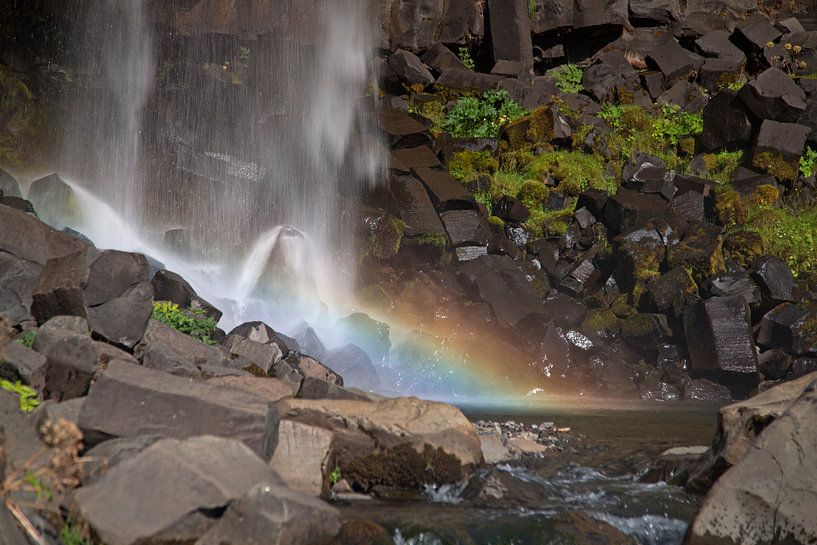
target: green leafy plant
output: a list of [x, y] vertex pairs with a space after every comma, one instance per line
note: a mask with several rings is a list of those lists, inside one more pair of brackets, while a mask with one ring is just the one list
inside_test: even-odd
[[817, 150], [807, 146], [806, 149], [800, 160], [800, 171], [804, 177], [808, 177], [817, 175]]
[[551, 71], [556, 80], [555, 84], [562, 92], [569, 93], [580, 93], [583, 89], [582, 82], [583, 70], [577, 66], [572, 64], [567, 64], [556, 68]]
[[493, 202], [490, 194], [486, 192], [478, 192], [474, 194], [474, 198], [478, 203], [483, 204], [486, 208], [490, 217], [492, 214], [492, 210]]
[[23, 336], [16, 340], [20, 344], [28, 348], [32, 348], [35, 339], [37, 334], [37, 330], [28, 330]]
[[340, 466], [336, 464], [329, 474], [329, 481], [331, 486], [333, 486], [339, 482], [342, 478], [342, 474]]
[[607, 123], [607, 125], [615, 130], [621, 130], [624, 128], [623, 117], [624, 110], [622, 106], [613, 104], [606, 104], [597, 115], [601, 119]]
[[24, 474], [23, 481], [27, 485], [34, 491], [37, 500], [45, 499], [49, 501], [53, 500], [53, 494], [48, 484], [41, 479], [37, 474], [27, 469]]
[[475, 63], [472, 57], [468, 48], [463, 46], [459, 48], [458, 57], [467, 68], [474, 70], [475, 68]]
[[37, 398], [37, 392], [33, 389], [23, 384], [19, 380], [13, 383], [5, 379], [0, 379], [0, 388], [1, 388], [19, 396], [19, 402], [20, 410], [26, 413], [30, 412], [37, 408], [40, 404], [40, 402]]
[[695, 114], [682, 111], [680, 107], [676, 105], [663, 105], [660, 114], [653, 127], [652, 134], [654, 138], [668, 140], [673, 146], [677, 146], [681, 138], [689, 136], [694, 136], [703, 132], [703, 117], [699, 114]]
[[464, 97], [460, 98], [439, 124], [437, 129], [456, 137], [463, 138], [488, 138], [497, 136], [502, 126], [527, 114], [524, 108], [511, 99], [507, 91], [503, 90], [486, 91], [482, 98], [470, 97]]
[[68, 518], [64, 523], [59, 535], [60, 539], [64, 545], [92, 545], [92, 542], [84, 537], [79, 527], [76, 526], [72, 519]]
[[217, 326], [217, 322], [213, 319], [204, 315], [203, 309], [180, 309], [178, 305], [167, 301], [160, 301], [154, 303], [153, 307], [152, 318], [181, 332], [195, 338], [208, 345], [212, 345], [216, 344], [211, 337]]
[[529, 0], [529, 13], [532, 18], [536, 15], [537, 7], [537, 0]]

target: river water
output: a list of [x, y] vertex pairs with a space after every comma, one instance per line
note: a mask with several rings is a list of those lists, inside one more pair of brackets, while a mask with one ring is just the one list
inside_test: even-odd
[[[636, 403], [628, 405], [606, 406], [598, 404], [553, 408], [531, 408], [461, 407], [471, 420], [513, 421], [530, 424], [553, 422], [556, 426], [571, 428], [563, 449], [539, 458], [504, 464], [479, 472], [469, 485], [429, 493], [427, 501], [407, 503], [370, 502], [340, 507], [347, 518], [369, 518], [391, 531], [397, 545], [517, 545], [585, 543], [616, 543], [592, 525], [595, 520], [605, 521], [645, 545], [676, 545], [682, 542], [684, 534], [698, 507], [701, 498], [685, 493], [681, 488], [660, 483], [649, 485], [638, 480], [662, 451], [673, 447], [711, 444], [717, 421], [717, 406], [701, 404], [671, 404]], [[475, 492], [481, 488], [487, 490], [502, 489], [500, 496]]]

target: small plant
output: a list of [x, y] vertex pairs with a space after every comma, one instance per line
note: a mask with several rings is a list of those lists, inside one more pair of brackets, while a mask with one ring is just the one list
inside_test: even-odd
[[578, 66], [571, 64], [566, 64], [551, 71], [556, 80], [555, 84], [562, 92], [569, 93], [578, 93], [583, 90], [582, 81], [583, 72]]
[[488, 138], [498, 136], [502, 126], [527, 114], [526, 110], [510, 98], [508, 92], [503, 90], [487, 91], [481, 99], [474, 97], [463, 97], [458, 100], [453, 108], [449, 111], [438, 125], [438, 129], [455, 137], [464, 138]]
[[241, 64], [245, 66], [249, 66], [250, 62], [251, 55], [249, 47], [240, 47], [240, 52], [239, 57]]
[[334, 486], [342, 479], [342, 474], [340, 466], [336, 464], [332, 470], [329, 474], [329, 478], [330, 486]]
[[677, 146], [681, 138], [689, 136], [694, 136], [703, 132], [703, 117], [699, 114], [694, 114], [682, 111], [680, 107], [676, 105], [663, 105], [661, 112], [653, 127], [652, 134], [653, 138], [666, 140], [670, 142], [673, 146]]
[[204, 343], [210, 345], [216, 344], [211, 337], [217, 326], [217, 322], [212, 318], [205, 316], [203, 309], [180, 309], [178, 305], [167, 301], [154, 302], [152, 318], [181, 332], [195, 338]]
[[459, 48], [459, 52], [458, 56], [461, 61], [468, 69], [473, 70], [475, 69], [475, 63], [472, 57], [468, 48], [463, 46]]
[[529, 13], [530, 17], [535, 17], [537, 9], [537, 0], [529, 0]]
[[92, 542], [84, 537], [80, 528], [76, 526], [73, 520], [69, 518], [64, 523], [59, 535], [60, 539], [64, 545], [92, 545]]
[[475, 201], [485, 206], [488, 212], [488, 215], [491, 216], [492, 214], [492, 205], [493, 207], [492, 199], [490, 194], [486, 192], [478, 192], [474, 193], [474, 197]]
[[14, 394], [18, 395], [20, 410], [26, 413], [30, 412], [37, 408], [40, 404], [40, 402], [37, 398], [37, 392], [33, 389], [23, 384], [19, 380], [13, 383], [5, 379], [0, 379], [0, 388], [8, 391]]
[[800, 171], [804, 177], [809, 177], [817, 175], [817, 150], [807, 146], [806, 149], [800, 160]]
[[618, 131], [622, 130], [624, 128], [623, 117], [623, 109], [621, 105], [607, 104], [602, 109], [597, 115], [601, 119], [611, 128]]
[[16, 340], [20, 344], [28, 348], [32, 348], [35, 339], [37, 334], [37, 330], [28, 330], [23, 336]]

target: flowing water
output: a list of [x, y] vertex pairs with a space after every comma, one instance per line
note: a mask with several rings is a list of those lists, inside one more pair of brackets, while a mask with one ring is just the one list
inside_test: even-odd
[[529, 545], [575, 543], [596, 543], [590, 534], [581, 532], [587, 525], [570, 515], [577, 512], [611, 525], [645, 545], [679, 545], [699, 503], [699, 498], [685, 493], [682, 489], [662, 483], [650, 484], [638, 482], [646, 469], [665, 449], [678, 446], [709, 445], [716, 425], [716, 407], [707, 405], [638, 404], [626, 406], [585, 406], [515, 409], [462, 407], [471, 419], [511, 420], [530, 424], [548, 422], [571, 428], [571, 437], [563, 452], [553, 452], [540, 459], [501, 465], [476, 479], [499, 479], [505, 490], [503, 498], [495, 500], [469, 496], [468, 489], [458, 488], [429, 495], [429, 501], [411, 504], [369, 503], [341, 507], [347, 518], [370, 518], [388, 528], [399, 545]]

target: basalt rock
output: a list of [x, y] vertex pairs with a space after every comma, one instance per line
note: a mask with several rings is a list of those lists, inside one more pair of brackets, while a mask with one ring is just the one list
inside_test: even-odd
[[661, 236], [654, 228], [642, 227], [627, 232], [614, 239], [613, 253], [617, 264], [614, 274], [617, 283], [624, 292], [631, 292], [637, 288], [643, 292], [646, 282], [659, 276], [666, 254], [666, 248]]
[[468, 70], [461, 60], [449, 48], [438, 42], [431, 46], [421, 57], [423, 63], [438, 73], [451, 69], [456, 70]]
[[500, 76], [480, 73], [465, 69], [446, 69], [437, 80], [435, 87], [440, 88], [448, 88], [466, 90], [474, 90], [483, 92], [497, 88], [504, 78]]
[[0, 347], [0, 377], [13, 382], [20, 381], [24, 384], [30, 384], [39, 377], [43, 375], [45, 366], [47, 361], [45, 356], [17, 342], [8, 342]]
[[178, 305], [184, 309], [189, 309], [201, 310], [205, 316], [212, 318], [217, 321], [221, 318], [222, 312], [205, 300], [197, 295], [195, 291], [190, 284], [179, 275], [170, 271], [164, 270], [160, 270], [153, 277], [151, 281], [153, 289], [153, 296], [155, 301], [169, 301]]
[[687, 296], [695, 296], [698, 292], [698, 287], [686, 268], [682, 267], [676, 267], [646, 285], [652, 306], [660, 312], [670, 313], [677, 317], [681, 317], [686, 306]]
[[421, 181], [426, 188], [436, 209], [440, 211], [453, 209], [474, 208], [474, 200], [472, 195], [458, 182], [452, 178], [446, 170], [433, 168], [422, 167], [413, 169], [414, 175]]
[[256, 486], [279, 486], [283, 482], [259, 457], [239, 441], [215, 437], [205, 436], [183, 440], [161, 439], [114, 467], [96, 482], [77, 491], [75, 498], [81, 516], [105, 542], [114, 545], [134, 545], [138, 543], [191, 542], [201, 536], [215, 524], [215, 518], [207, 515], [223, 509]]
[[736, 42], [748, 50], [756, 52], [763, 50], [769, 42], [774, 42], [781, 36], [781, 32], [775, 28], [766, 16], [761, 14], [757, 14], [748, 18], [736, 25], [734, 35]]
[[667, 202], [659, 196], [639, 193], [631, 190], [621, 189], [614, 195], [609, 197], [606, 203], [604, 211], [604, 226], [613, 233], [618, 234], [643, 224], [649, 219], [667, 213]]
[[376, 369], [367, 353], [356, 345], [351, 343], [341, 347], [327, 351], [325, 363], [333, 370], [344, 377], [344, 382], [348, 385], [366, 389], [372, 389], [380, 386], [380, 379]]
[[688, 308], [683, 317], [685, 335], [693, 370], [700, 371], [715, 370], [742, 373], [756, 373], [757, 357], [752, 330], [750, 309], [745, 300], [739, 296], [731, 297], [717, 297], [699, 301]]
[[16, 197], [21, 198], [22, 196], [17, 180], [9, 173], [2, 169], [0, 169], [0, 195], [6, 197]]
[[762, 294], [764, 310], [769, 310], [785, 302], [793, 302], [797, 301], [795, 292], [796, 282], [788, 265], [780, 258], [773, 256], [764, 256], [755, 260], [750, 268], [749, 273], [760, 289]]
[[785, 378], [791, 370], [793, 360], [792, 356], [782, 350], [776, 349], [772, 349], [759, 354], [758, 359], [758, 370], [763, 376], [764, 380], [779, 380]]
[[[677, 82], [669, 89], [658, 97], [657, 102], [660, 104], [665, 104], [677, 106], [682, 110], [689, 113], [700, 113], [708, 103], [709, 99], [701, 90], [698, 86], [693, 84], [685, 80]], [[702, 68], [701, 78], [710, 72], [704, 72], [704, 68]]]
[[151, 319], [143, 337], [134, 349], [134, 354], [144, 367], [183, 377], [196, 378], [201, 376], [200, 366], [226, 366], [229, 360], [226, 353], [216, 347], [209, 346], [164, 324]]
[[790, 123], [781, 123], [771, 120], [765, 120], [760, 128], [752, 155], [752, 165], [769, 173], [782, 180], [792, 180], [797, 177], [799, 170], [799, 164], [808, 135], [812, 131], [808, 126]]
[[734, 147], [748, 143], [752, 133], [752, 127], [747, 115], [736, 103], [736, 94], [730, 91], [722, 91], [713, 97], [704, 109], [703, 114], [704, 129], [698, 140], [706, 149], [714, 150], [726, 147]]
[[758, 118], [764, 120], [770, 120], [787, 123], [795, 123], [806, 107], [805, 92], [788, 75], [776, 68], [769, 68], [760, 74], [741, 89], [739, 96], [751, 112]]
[[743, 61], [739, 59], [718, 59], [706, 59], [700, 70], [699, 79], [701, 86], [708, 91], [712, 93], [720, 91], [740, 81], [744, 65]]
[[326, 350], [325, 346], [312, 327], [307, 326], [294, 335], [294, 339], [298, 344], [302, 354], [321, 361], [325, 359]]
[[768, 348], [780, 348], [793, 355], [817, 354], [817, 308], [787, 303], [783, 303], [770, 311], [763, 317], [758, 332], [757, 343]]
[[410, 85], [418, 84], [424, 87], [434, 83], [434, 78], [426, 65], [415, 55], [408, 51], [400, 49], [390, 55], [388, 63], [391, 69], [405, 82]]
[[730, 33], [726, 30], [711, 30], [696, 40], [695, 44], [699, 52], [706, 57], [712, 57], [720, 59], [736, 60], [741, 62], [745, 62], [745, 55], [742, 50], [732, 43], [730, 39]]
[[670, 267], [684, 266], [693, 269], [693, 276], [699, 280], [717, 274], [726, 270], [722, 251], [723, 237], [721, 228], [711, 224], [700, 223], [688, 226], [681, 241], [677, 244], [670, 246], [667, 255], [667, 262]]
[[522, 2], [514, 0], [488, 0], [487, 6], [490, 19], [491, 39], [493, 58], [495, 65], [505, 61], [515, 65], [512, 75], [522, 78], [529, 77], [533, 66], [533, 50], [531, 38], [531, 31], [529, 7]]
[[671, 35], [667, 34], [646, 57], [647, 63], [662, 73], [665, 79], [665, 86], [670, 87], [680, 81], [693, 79], [703, 63], [703, 58], [683, 48]]
[[32, 348], [46, 358], [46, 364], [38, 369], [31, 379], [32, 385], [42, 391], [44, 398], [59, 401], [80, 397], [86, 394], [100, 363], [100, 355], [86, 328], [82, 333], [60, 328], [58, 323], [50, 328], [48, 321], [38, 332]]
[[239, 336], [254, 342], [266, 345], [273, 345], [277, 347], [284, 359], [293, 351], [298, 352], [301, 348], [297, 340], [286, 336], [274, 330], [265, 323], [258, 321], [244, 323], [236, 327], [228, 333], [228, 336]]
[[415, 178], [410, 176], [393, 176], [390, 183], [390, 188], [398, 207], [401, 219], [406, 225], [404, 234], [409, 237], [416, 236], [429, 236], [446, 237], [446, 232], [436, 212], [433, 204], [423, 184]]
[[275, 414], [267, 400], [235, 389], [206, 383], [192, 382], [188, 379], [113, 360], [90, 390], [80, 415], [79, 424], [84, 433], [101, 434], [111, 437], [125, 437], [137, 435], [154, 434], [181, 439], [206, 434], [240, 440], [250, 447], [259, 456], [268, 459], [274, 446], [272, 442], [276, 421]]
[[483, 216], [475, 210], [450, 210], [441, 214], [440, 216], [447, 231], [450, 239], [453, 246], [474, 245], [487, 246], [490, 236], [489, 228]]

